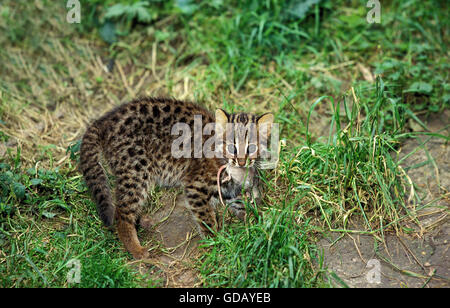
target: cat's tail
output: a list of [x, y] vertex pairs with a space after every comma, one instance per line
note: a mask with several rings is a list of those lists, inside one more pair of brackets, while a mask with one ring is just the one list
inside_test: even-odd
[[82, 139], [80, 151], [80, 170], [84, 177], [86, 183], [97, 205], [98, 214], [105, 225], [108, 227], [112, 226], [114, 222], [115, 212], [115, 208], [112, 201], [111, 191], [107, 180], [107, 176], [100, 162], [102, 151], [100, 131], [95, 122], [87, 129], [87, 130]]

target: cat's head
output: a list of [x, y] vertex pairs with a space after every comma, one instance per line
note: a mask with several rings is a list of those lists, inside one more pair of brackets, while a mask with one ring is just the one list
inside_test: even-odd
[[258, 163], [267, 149], [269, 139], [274, 118], [273, 114], [267, 113], [259, 116], [246, 113], [229, 114], [221, 109], [217, 109], [215, 113], [216, 135], [220, 140], [219, 145], [224, 157], [228, 160], [228, 164], [234, 167], [245, 168], [251, 167]]

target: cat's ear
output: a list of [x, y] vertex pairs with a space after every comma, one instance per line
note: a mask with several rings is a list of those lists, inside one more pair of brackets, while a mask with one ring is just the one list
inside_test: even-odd
[[271, 126], [274, 120], [274, 117], [272, 113], [265, 113], [257, 118], [257, 123], [258, 125], [267, 124]]
[[266, 113], [258, 117], [256, 121], [260, 137], [266, 136], [264, 137], [269, 138], [270, 134], [271, 134], [271, 130], [274, 119], [274, 117], [272, 113]]
[[215, 116], [215, 128], [216, 138], [219, 138], [217, 142], [219, 142], [223, 141], [224, 136], [229, 119], [229, 115], [222, 109], [216, 109]]
[[217, 124], [224, 125], [227, 123], [228, 123], [229, 117], [229, 115], [222, 109], [216, 109], [215, 116], [215, 120]]

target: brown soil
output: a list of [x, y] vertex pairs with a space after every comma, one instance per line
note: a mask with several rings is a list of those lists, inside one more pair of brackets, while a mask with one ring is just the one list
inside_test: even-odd
[[202, 250], [197, 248], [200, 237], [195, 227], [195, 223], [191, 215], [184, 205], [181, 194], [172, 191], [164, 192], [158, 203], [162, 207], [146, 215], [148, 219], [143, 227], [140, 237], [142, 242], [152, 249], [151, 252], [152, 258], [142, 263], [138, 263], [139, 269], [145, 272], [151, 271], [150, 274], [151, 279], [158, 281], [160, 286], [169, 287], [195, 287], [201, 284], [197, 271], [193, 266], [200, 256]]

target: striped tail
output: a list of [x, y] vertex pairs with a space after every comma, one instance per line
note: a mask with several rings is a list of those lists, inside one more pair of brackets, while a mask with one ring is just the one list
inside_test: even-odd
[[103, 168], [100, 163], [100, 159], [102, 151], [102, 147], [100, 142], [99, 131], [94, 122], [87, 130], [83, 137], [80, 152], [80, 169], [84, 177], [86, 183], [97, 205], [98, 214], [105, 225], [109, 227], [113, 225], [114, 222], [115, 208], [112, 202], [111, 191], [107, 181], [107, 177]]

